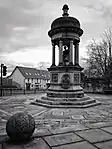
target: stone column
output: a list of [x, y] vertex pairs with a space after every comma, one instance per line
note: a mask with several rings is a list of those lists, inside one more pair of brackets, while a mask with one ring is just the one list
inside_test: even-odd
[[69, 59], [69, 64], [73, 64], [73, 40], [70, 40], [70, 51], [69, 55], [70, 61]]
[[52, 42], [52, 66], [55, 66], [55, 44], [56, 43]]
[[74, 63], [75, 65], [79, 65], [79, 43], [76, 43], [74, 49], [75, 47], [74, 51], [75, 49], [74, 54]]
[[63, 41], [60, 40], [59, 43], [59, 65], [62, 65], [63, 61], [63, 56], [62, 58], [63, 54]]
[[75, 53], [75, 43], [74, 46], [74, 66], [75, 64], [75, 56], [76, 58]]

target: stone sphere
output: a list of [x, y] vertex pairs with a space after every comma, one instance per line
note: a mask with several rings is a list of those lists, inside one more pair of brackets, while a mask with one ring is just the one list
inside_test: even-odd
[[35, 123], [34, 119], [30, 114], [22, 112], [18, 113], [17, 113], [10, 117], [6, 124], [6, 129], [7, 135], [8, 135], [10, 139], [17, 141], [21, 141], [29, 139], [32, 135], [35, 129]]

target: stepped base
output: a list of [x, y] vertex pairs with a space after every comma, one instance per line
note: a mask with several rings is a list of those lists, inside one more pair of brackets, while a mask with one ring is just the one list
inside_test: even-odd
[[58, 98], [44, 97], [40, 98], [42, 99], [38, 99], [34, 102], [31, 103], [33, 104], [46, 107], [51, 108], [86, 108], [98, 105], [102, 104], [101, 103], [90, 97], [86, 96], [85, 96], [81, 98]]

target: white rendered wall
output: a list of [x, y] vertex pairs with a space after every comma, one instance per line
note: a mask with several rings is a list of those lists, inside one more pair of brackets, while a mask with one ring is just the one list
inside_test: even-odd
[[16, 82], [20, 84], [21, 88], [24, 88], [25, 86], [24, 87], [25, 83], [25, 78], [21, 73], [17, 67], [13, 73], [9, 78]]

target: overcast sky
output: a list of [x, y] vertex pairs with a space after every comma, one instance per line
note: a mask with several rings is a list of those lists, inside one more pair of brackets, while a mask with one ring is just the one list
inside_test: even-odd
[[85, 56], [86, 46], [89, 41], [94, 38], [99, 39], [104, 30], [112, 26], [112, 0], [0, 0], [0, 62], [5, 63], [8, 67], [9, 72], [17, 65], [28, 66], [32, 66], [36, 67], [38, 63], [43, 62], [47, 65], [51, 64], [51, 58], [52, 60], [51, 51], [51, 42], [48, 36], [48, 32], [50, 29], [51, 22], [58, 17], [62, 16], [62, 8], [64, 4], [68, 4], [69, 8], [69, 15], [75, 17], [79, 20], [81, 24], [81, 28], [85, 31], [81, 38], [80, 47], [80, 57]]

